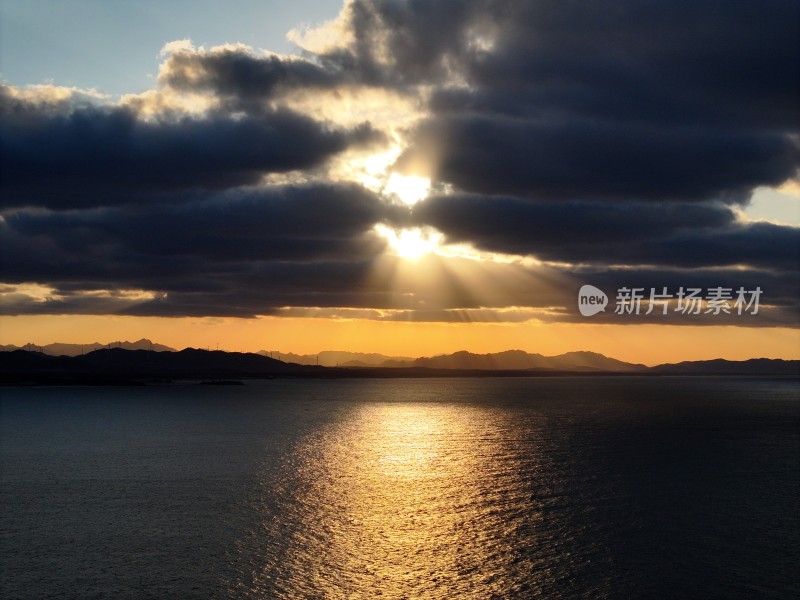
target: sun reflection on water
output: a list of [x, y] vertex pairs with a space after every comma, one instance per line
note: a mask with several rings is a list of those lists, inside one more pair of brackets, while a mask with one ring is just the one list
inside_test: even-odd
[[[522, 497], [529, 494], [518, 460], [504, 445], [502, 432], [489, 416], [476, 407], [435, 403], [373, 403], [356, 407], [350, 419], [332, 424], [304, 441], [299, 460], [268, 502], [282, 502], [274, 517], [264, 524], [266, 539], [281, 540], [279, 548], [270, 548], [266, 566], [254, 582], [252, 597], [267, 597], [257, 592], [259, 588], [279, 597], [449, 598], [478, 589], [492, 591], [492, 576], [509, 569], [522, 569], [517, 581], [525, 581], [525, 565], [512, 558], [512, 529], [530, 525], [537, 515], [512, 514]], [[514, 576], [502, 578], [505, 593]]]

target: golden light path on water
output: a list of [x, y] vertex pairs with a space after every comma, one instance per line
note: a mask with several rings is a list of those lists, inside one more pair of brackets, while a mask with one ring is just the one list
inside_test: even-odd
[[523, 530], [530, 539], [543, 513], [530, 509], [530, 476], [538, 457], [534, 454], [520, 455], [513, 444], [505, 444], [512, 430], [490, 411], [474, 406], [440, 403], [376, 402], [353, 407], [347, 419], [332, 423], [305, 439], [279, 481], [266, 484], [264, 502], [270, 515], [263, 524], [263, 539], [280, 540], [264, 548], [265, 565], [254, 565], [252, 584], [244, 595], [255, 598], [412, 598], [501, 597], [530, 591], [532, 565], [512, 546]]

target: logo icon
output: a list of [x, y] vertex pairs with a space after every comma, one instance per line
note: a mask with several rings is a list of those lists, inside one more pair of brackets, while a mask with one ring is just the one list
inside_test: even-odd
[[600, 312], [603, 312], [608, 304], [608, 297], [603, 291], [592, 285], [583, 285], [580, 289], [578, 295], [578, 307], [581, 314], [586, 317], [592, 316]]

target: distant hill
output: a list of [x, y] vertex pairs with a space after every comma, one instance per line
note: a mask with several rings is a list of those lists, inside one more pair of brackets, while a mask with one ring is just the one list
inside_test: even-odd
[[[237, 370], [241, 373], [269, 373], [265, 365], [288, 365], [280, 372], [291, 372], [291, 366], [318, 366], [368, 370], [378, 368], [382, 370], [409, 369], [483, 371], [537, 371], [671, 374], [685, 375], [698, 374], [734, 375], [738, 374], [792, 376], [800, 376], [800, 361], [789, 361], [777, 359], [752, 359], [744, 361], [730, 361], [721, 359], [664, 364], [649, 368], [641, 364], [624, 362], [595, 352], [580, 351], [551, 356], [517, 350], [480, 354], [463, 351], [450, 354], [418, 358], [370, 353], [327, 351], [305, 355], [263, 350], [255, 354], [205, 351], [188, 349], [179, 352], [168, 346], [144, 338], [134, 342], [126, 341], [85, 344], [54, 343], [43, 346], [28, 344], [22, 347], [7, 345], [0, 346], [0, 355], [22, 350], [34, 355], [25, 359], [31, 367], [35, 364], [42, 369], [52, 369], [59, 367], [69, 370], [86, 371], [89, 365], [97, 363], [96, 352], [111, 350], [144, 351], [165, 355], [147, 359], [149, 367], [159, 363], [158, 371], [180, 370], [183, 374], [193, 370], [202, 378], [202, 365], [212, 366], [225, 372]], [[71, 357], [86, 359], [83, 365], [42, 362], [42, 358]], [[144, 359], [128, 357], [127, 361], [133, 364], [138, 360], [140, 368]], [[206, 352], [189, 360], [187, 352]], [[271, 363], [257, 362], [265, 358], [275, 361]], [[3, 363], [10, 365], [11, 360], [6, 357]]]
[[257, 354], [189, 349], [174, 351], [128, 350], [122, 348], [100, 349], [80, 356], [56, 356], [23, 350], [0, 352], [0, 384], [134, 384], [175, 379], [224, 380], [282, 377], [322, 378], [465, 377], [507, 376], [600, 375], [680, 376], [711, 375], [800, 377], [800, 361], [757, 359], [742, 361], [714, 360], [661, 365], [652, 368], [622, 362], [591, 352], [576, 352], [550, 357], [516, 351], [485, 355], [477, 355], [464, 352], [400, 363], [401, 367], [363, 367], [335, 368], [288, 363]]
[[731, 361], [720, 359], [700, 361], [690, 361], [673, 364], [664, 364], [653, 367], [649, 371], [658, 374], [690, 375], [694, 374], [713, 375], [763, 375], [800, 377], [800, 360], [790, 360], [758, 358], [741, 361]]
[[375, 353], [364, 353], [340, 351], [322, 351], [316, 354], [299, 355], [299, 354], [263, 350], [257, 353], [286, 362], [304, 365], [316, 365], [332, 367], [359, 367], [384, 366], [387, 361], [409, 362], [416, 360], [412, 357], [391, 356]]
[[417, 359], [409, 362], [400, 364], [395, 361], [383, 364], [384, 367], [417, 367], [451, 369], [512, 370], [544, 370], [577, 371], [628, 372], [647, 370], [645, 365], [628, 363], [593, 352], [571, 352], [555, 356], [547, 356], [529, 353], [519, 350], [511, 350], [502, 352], [487, 354], [475, 354], [463, 351], [451, 354]]
[[61, 370], [66, 371], [75, 369], [79, 367], [71, 357], [59, 357], [47, 355], [40, 352], [34, 352], [17, 349], [3, 352], [0, 356], [0, 370], [7, 372], [28, 372], [51, 371]]
[[5, 381], [30, 379], [36, 381], [70, 381], [100, 378], [104, 380], [128, 381], [157, 378], [170, 379], [223, 379], [279, 376], [307, 376], [320, 371], [322, 367], [309, 367], [286, 363], [255, 354], [187, 349], [178, 352], [172, 351], [128, 350], [121, 348], [99, 349], [84, 355], [54, 357], [43, 353], [20, 350], [0, 353], [0, 373]]
[[135, 342], [123, 341], [117, 341], [106, 344], [102, 344], [97, 342], [89, 344], [52, 343], [47, 345], [41, 346], [29, 343], [21, 347], [10, 345], [6, 345], [0, 346], [0, 351], [26, 350], [52, 356], [77, 356], [86, 354], [96, 350], [107, 348], [119, 348], [127, 350], [150, 350], [156, 352], [176, 351], [175, 349], [164, 345], [155, 343], [148, 339], [144, 338]]
[[379, 367], [384, 368], [411, 368], [485, 370], [527, 370], [534, 369], [580, 371], [600, 371], [627, 372], [645, 369], [645, 365], [628, 363], [591, 352], [572, 352], [556, 356], [546, 356], [528, 353], [520, 350], [512, 350], [489, 354], [478, 354], [462, 351], [451, 354], [419, 358], [396, 356], [388, 356], [376, 353], [361, 353], [338, 351], [323, 351], [317, 354], [301, 355], [296, 354], [262, 350], [260, 354], [287, 362], [304, 365], [316, 365], [332, 367], [357, 368]]

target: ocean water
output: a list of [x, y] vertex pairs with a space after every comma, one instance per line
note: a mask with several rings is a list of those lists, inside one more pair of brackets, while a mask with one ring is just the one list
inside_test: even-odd
[[227, 387], [182, 384], [136, 388], [0, 388], [0, 598], [17, 598], [656, 598], [800, 598], [800, 387], [797, 382], [759, 379], [586, 377], [575, 378], [376, 380], [272, 380]]

